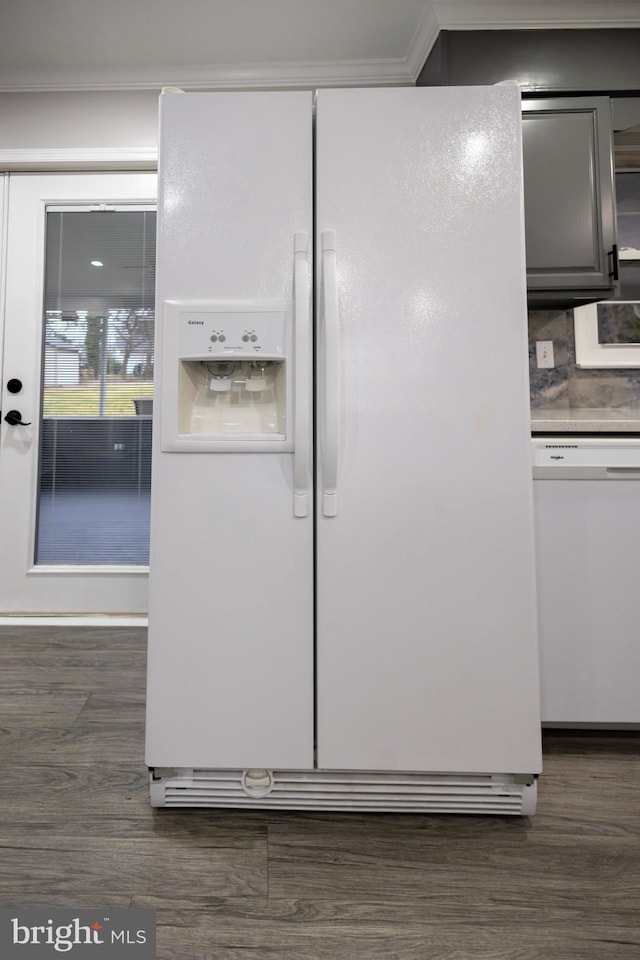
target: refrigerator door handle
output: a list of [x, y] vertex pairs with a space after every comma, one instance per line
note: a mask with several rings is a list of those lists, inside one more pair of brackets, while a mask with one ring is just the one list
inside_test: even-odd
[[295, 370], [294, 429], [294, 517], [303, 517], [308, 516], [308, 489], [310, 438], [309, 392], [309, 378], [310, 288], [308, 254], [308, 236], [304, 233], [296, 233], [294, 237], [294, 308]]
[[337, 489], [339, 434], [339, 316], [337, 274], [336, 241], [335, 231], [322, 231], [322, 273], [324, 313], [324, 452], [322, 468], [323, 492], [322, 514], [326, 517], [334, 517], [337, 513]]

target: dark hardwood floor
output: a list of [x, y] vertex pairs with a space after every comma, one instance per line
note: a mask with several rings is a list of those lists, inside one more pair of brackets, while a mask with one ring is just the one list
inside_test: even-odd
[[545, 771], [540, 781], [538, 814], [533, 819], [449, 816], [305, 814], [217, 811], [151, 811], [143, 757], [145, 630], [0, 627], [0, 733], [2, 740], [0, 794], [0, 905], [15, 907], [147, 907], [157, 910], [159, 960], [335, 960], [638, 960], [640, 953], [640, 742], [639, 734], [546, 734]]

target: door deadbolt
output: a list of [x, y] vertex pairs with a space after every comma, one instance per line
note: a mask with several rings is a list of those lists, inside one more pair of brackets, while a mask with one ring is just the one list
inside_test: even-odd
[[16, 378], [10, 378], [7, 383], [7, 389], [10, 394], [15, 394], [19, 393], [22, 389], [23, 384], [21, 380]]

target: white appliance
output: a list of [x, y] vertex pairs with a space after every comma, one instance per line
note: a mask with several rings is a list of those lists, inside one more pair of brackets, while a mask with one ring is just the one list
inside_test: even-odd
[[640, 439], [632, 437], [537, 436], [533, 440], [536, 536], [541, 658], [541, 719], [550, 726], [620, 726], [640, 724], [640, 644], [638, 634], [640, 619], [640, 591], [638, 581], [638, 562], [640, 555]]
[[321, 90], [314, 101], [310, 92], [164, 94], [161, 99], [156, 423], [154, 437], [146, 759], [151, 770], [153, 805], [529, 813], [535, 808], [536, 775], [541, 769], [521, 180], [520, 103], [516, 89], [475, 88]]

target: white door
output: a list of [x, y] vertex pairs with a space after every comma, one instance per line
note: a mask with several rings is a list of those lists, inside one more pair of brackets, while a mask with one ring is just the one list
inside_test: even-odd
[[[108, 306], [113, 265], [98, 256], [87, 241], [85, 252], [76, 228], [74, 244], [86, 273], [103, 271], [92, 287], [80, 279], [80, 263], [65, 270], [61, 250], [81, 217], [105, 218], [107, 244], [122, 276], [128, 276], [122, 259], [128, 247], [113, 228], [115, 218], [154, 209], [157, 179], [154, 174], [88, 174], [74, 175], [11, 174], [8, 196], [4, 354], [2, 372], [2, 416], [0, 440], [0, 613], [145, 612], [147, 601], [147, 568], [143, 552], [121, 557], [114, 543], [129, 529], [144, 531], [144, 496], [140, 488], [141, 440], [150, 430], [150, 417], [138, 416], [133, 394], [149, 392], [150, 384], [125, 383], [137, 360], [139, 371], [146, 364], [135, 354], [133, 328], [152, 328], [152, 292], [147, 281], [144, 303], [130, 304], [125, 293], [114, 295], [117, 307]], [[137, 245], [131, 272], [151, 269], [145, 242], [153, 239], [147, 222], [145, 238]], [[112, 381], [128, 401], [111, 411], [107, 387]], [[87, 419], [94, 422], [93, 440], [83, 445]], [[127, 462], [134, 445], [138, 462]], [[114, 498], [122, 509], [111, 514]], [[92, 334], [100, 327], [100, 345]], [[76, 473], [69, 479], [70, 463]], [[112, 336], [107, 347], [109, 322]]]
[[[518, 96], [506, 88], [438, 89], [319, 91], [317, 105], [317, 287], [325, 293], [321, 299], [319, 407], [325, 418], [320, 480], [330, 496], [318, 496], [318, 617], [317, 662], [318, 764], [320, 768], [532, 773], [540, 768], [532, 500], [528, 413], [524, 254], [522, 234]], [[333, 494], [334, 422], [338, 430], [337, 495]], [[323, 255], [320, 238], [327, 230], [335, 235], [335, 256], [330, 245]], [[333, 388], [335, 356], [340, 362], [338, 391]]]
[[7, 175], [0, 173], [0, 375], [2, 371], [2, 364], [4, 337], [3, 333], [4, 329], [4, 298], [6, 286], [5, 278], [6, 274], [6, 233], [8, 209], [7, 197], [9, 180]]

